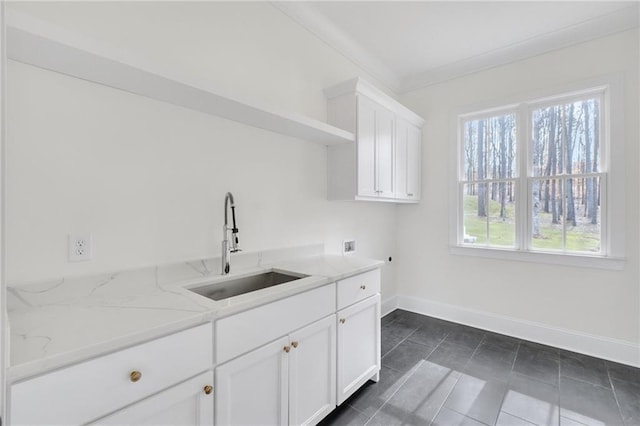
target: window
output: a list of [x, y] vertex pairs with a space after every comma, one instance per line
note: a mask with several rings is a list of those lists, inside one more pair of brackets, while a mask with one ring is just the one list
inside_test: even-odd
[[559, 254], [598, 257], [611, 257], [607, 219], [612, 207], [607, 192], [610, 174], [607, 158], [610, 136], [609, 85], [597, 88], [475, 112], [459, 114], [456, 121], [458, 140], [456, 150], [457, 170], [455, 207], [457, 220], [455, 228], [455, 247], [480, 248], [534, 254]]
[[528, 181], [529, 190], [531, 231], [528, 235], [531, 250], [557, 250], [567, 252], [603, 254], [601, 216], [604, 203], [601, 188], [607, 177], [600, 163], [602, 155], [601, 136], [602, 124], [600, 118], [601, 95], [591, 95], [582, 99], [572, 99], [549, 105], [536, 105], [531, 108], [529, 120], [531, 130], [530, 171]]
[[509, 248], [516, 248], [516, 219], [517, 179], [518, 173], [516, 165], [517, 144], [516, 135], [516, 112], [505, 112], [484, 117], [471, 117], [462, 119], [463, 149], [464, 153], [463, 164], [464, 177], [460, 181], [463, 217], [463, 243], [481, 246]]

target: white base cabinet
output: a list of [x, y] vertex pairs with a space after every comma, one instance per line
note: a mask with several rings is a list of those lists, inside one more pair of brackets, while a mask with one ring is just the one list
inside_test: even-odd
[[214, 416], [214, 396], [212, 391], [209, 387], [213, 382], [213, 371], [209, 371], [168, 389], [95, 422], [98, 425], [111, 425], [115, 426], [132, 425], [198, 426], [212, 426]]
[[284, 337], [217, 367], [215, 373], [216, 400], [215, 405], [215, 425], [285, 425], [289, 422], [287, 416], [288, 402], [288, 373], [287, 358], [283, 348], [289, 344], [289, 337]]
[[217, 390], [215, 416], [217, 425], [299, 425], [316, 424], [336, 407], [336, 374], [335, 351], [336, 331], [335, 320], [332, 315], [291, 333], [286, 336], [217, 367], [215, 381]]
[[10, 385], [7, 425], [93, 424], [120, 425], [315, 425], [370, 379], [378, 380], [380, 367], [380, 269], [375, 269], [216, 320], [215, 332], [212, 323], [204, 324]]
[[336, 405], [336, 325], [333, 315], [291, 334], [292, 345], [298, 343], [290, 350], [289, 365], [290, 402], [289, 409], [289, 423], [293, 425], [312, 425], [317, 423], [334, 409]]
[[[202, 391], [203, 387], [192, 387], [187, 391], [179, 387], [185, 381], [211, 370], [213, 357], [213, 330], [211, 322], [83, 362], [50, 372], [46, 374], [11, 384], [9, 394], [8, 424], [13, 426], [22, 425], [71, 425], [86, 424], [160, 394], [177, 386], [179, 390], [171, 392], [163, 400], [175, 398], [175, 403], [184, 402], [185, 398], [190, 398]], [[213, 385], [209, 373], [209, 382], [201, 386]]]
[[337, 345], [338, 349], [337, 356], [337, 381], [338, 389], [337, 400], [338, 406], [342, 403], [366, 382], [373, 377], [377, 378], [380, 368], [380, 311], [381, 307], [379, 293], [342, 310], [337, 313]]

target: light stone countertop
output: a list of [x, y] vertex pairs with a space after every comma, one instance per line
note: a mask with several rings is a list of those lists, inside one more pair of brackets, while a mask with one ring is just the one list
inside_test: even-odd
[[[323, 255], [316, 245], [308, 247], [247, 254], [232, 258], [232, 272], [226, 276], [220, 276], [220, 258], [166, 265], [92, 276], [66, 278], [53, 281], [7, 288], [7, 297], [10, 332], [10, 365], [7, 376], [9, 383], [117, 350], [215, 319], [236, 313], [353, 275], [380, 267], [384, 262], [355, 256]], [[273, 269], [293, 272], [309, 276], [301, 279], [218, 301], [214, 301], [187, 290], [202, 284], [268, 271]]]

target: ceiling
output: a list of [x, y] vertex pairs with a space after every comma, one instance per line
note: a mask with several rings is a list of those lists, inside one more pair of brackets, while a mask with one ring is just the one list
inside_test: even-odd
[[566, 1], [544, 2], [501, 1], [497, 2], [473, 1], [468, 2], [446, 1], [321, 1], [317, 2], [279, 2], [274, 5], [396, 92], [401, 93], [460, 76], [639, 26], [639, 2], [595, 1]]

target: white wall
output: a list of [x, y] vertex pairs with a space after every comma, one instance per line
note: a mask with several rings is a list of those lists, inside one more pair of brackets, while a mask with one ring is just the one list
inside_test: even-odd
[[[634, 30], [557, 51], [446, 82], [409, 93], [402, 97], [403, 103], [427, 119], [423, 136], [423, 202], [416, 206], [399, 206], [398, 211], [398, 293], [426, 301], [447, 305], [453, 310], [460, 309], [514, 319], [524, 324], [530, 322], [547, 327], [627, 342], [631, 346], [638, 343], [640, 317], [639, 296], [638, 206], [639, 183], [638, 164], [639, 153], [638, 104], [638, 32]], [[453, 176], [450, 161], [451, 113], [459, 108], [482, 103], [512, 99], [518, 95], [561, 86], [616, 72], [624, 73], [625, 94], [626, 218], [626, 263], [623, 271], [568, 267], [469, 257], [449, 254], [449, 220], [456, 220], [449, 212], [449, 183]]]
[[[102, 272], [219, 255], [223, 220], [223, 198], [226, 191], [232, 191], [236, 199], [241, 246], [247, 251], [323, 242], [329, 252], [338, 252], [343, 237], [356, 237], [359, 255], [383, 259], [395, 254], [395, 205], [326, 201], [326, 147], [272, 133], [11, 61], [9, 65], [8, 212], [8, 271], [11, 284], [62, 276]], [[105, 3], [17, 3], [11, 7], [145, 56], [145, 58], [212, 81], [228, 93], [271, 102], [274, 106], [324, 120], [327, 106], [321, 89], [364, 73], [267, 3]], [[94, 240], [94, 260], [73, 264], [67, 261], [67, 233], [92, 232]], [[383, 297], [394, 294], [394, 263], [383, 268]]]

